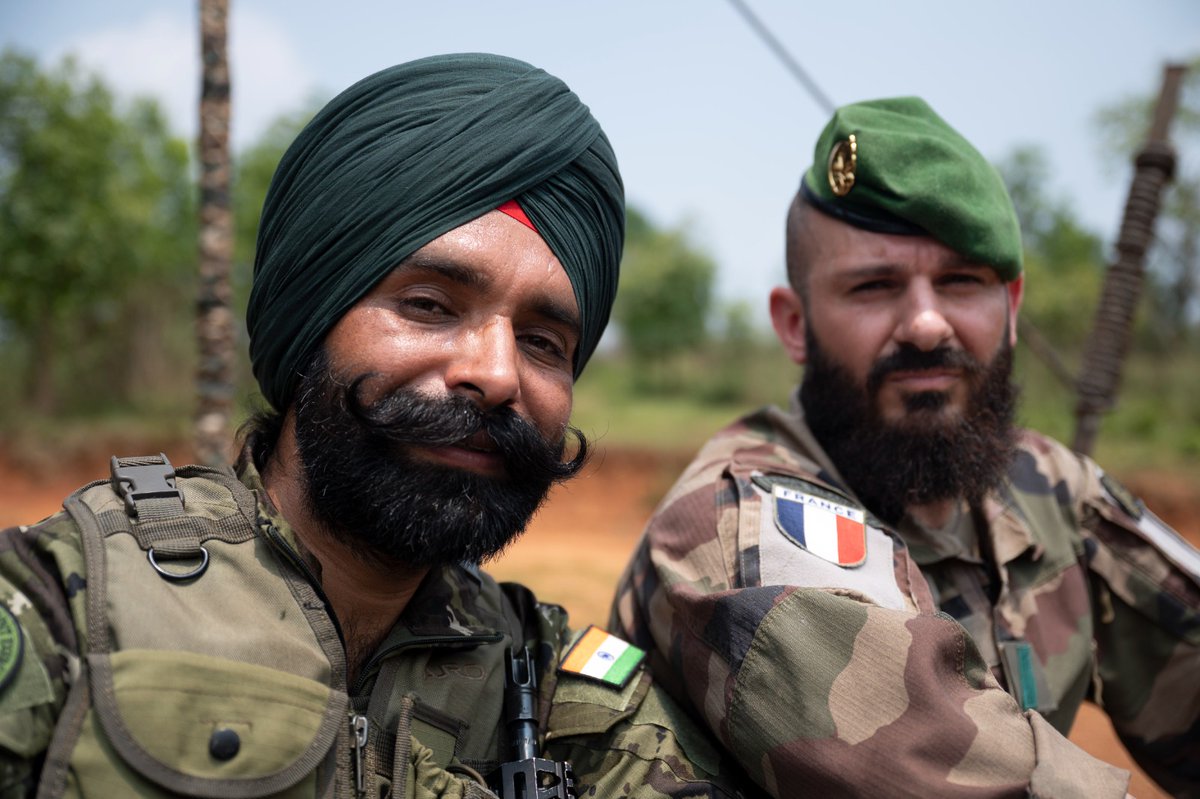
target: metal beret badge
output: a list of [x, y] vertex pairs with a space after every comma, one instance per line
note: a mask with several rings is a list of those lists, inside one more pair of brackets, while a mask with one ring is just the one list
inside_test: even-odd
[[827, 170], [827, 176], [830, 187], [835, 196], [842, 197], [849, 193], [855, 184], [857, 164], [857, 142], [855, 134], [850, 134], [847, 139], [837, 142], [831, 150]]

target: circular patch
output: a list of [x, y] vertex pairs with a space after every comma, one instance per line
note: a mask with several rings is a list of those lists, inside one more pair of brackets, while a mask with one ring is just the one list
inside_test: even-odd
[[849, 193], [855, 183], [857, 164], [857, 143], [855, 134], [850, 134], [848, 138], [835, 144], [830, 154], [827, 172], [828, 181], [831, 189], [836, 196], [841, 197]]
[[23, 634], [20, 626], [12, 612], [5, 605], [0, 605], [0, 690], [4, 689], [15, 677], [18, 672], [23, 654]]

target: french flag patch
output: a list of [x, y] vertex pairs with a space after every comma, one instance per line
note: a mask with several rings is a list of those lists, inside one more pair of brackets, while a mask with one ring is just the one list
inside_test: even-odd
[[864, 563], [866, 558], [866, 537], [865, 514], [861, 509], [841, 504], [825, 498], [808, 494], [776, 484], [772, 486], [776, 524], [783, 534], [813, 555], [843, 567], [856, 567]]

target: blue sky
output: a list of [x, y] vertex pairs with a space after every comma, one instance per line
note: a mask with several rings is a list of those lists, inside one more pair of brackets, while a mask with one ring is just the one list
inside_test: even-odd
[[[435, 2], [230, 0], [235, 147], [251, 142], [276, 115], [299, 107], [314, 93], [328, 96], [384, 66], [439, 52], [483, 50], [522, 58], [563, 78], [589, 105], [606, 129], [621, 161], [628, 198], [661, 225], [685, 224], [720, 263], [718, 292], [764, 309], [767, 289], [783, 280], [783, 213], [811, 157], [813, 141], [828, 117], [725, 0], [573, 2], [569, 0], [447, 1]], [[1200, 4], [1194, 0], [1137, 0], [958, 2], [745, 0], [835, 103], [899, 94], [920, 94], [993, 160], [1026, 143], [1045, 148], [1054, 171], [1050, 194], [1067, 199], [1088, 225], [1113, 241], [1128, 185], [1129, 167], [1103, 163], [1091, 119], [1098, 107], [1127, 95], [1157, 91], [1164, 62], [1200, 55]], [[195, 138], [197, 85], [197, 3], [178, 0], [7, 0], [0, 4], [0, 46], [14, 46], [51, 63], [71, 51], [123, 94], [150, 94], [161, 99], [180, 135]]]

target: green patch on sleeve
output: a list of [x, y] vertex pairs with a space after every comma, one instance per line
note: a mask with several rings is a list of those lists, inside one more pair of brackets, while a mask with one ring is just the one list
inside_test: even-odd
[[48, 671], [34, 652], [26, 651], [27, 637], [21, 625], [7, 608], [0, 606], [0, 716], [38, 705], [53, 702], [54, 692]]
[[55, 699], [55, 693], [48, 671], [35, 652], [26, 651], [27, 635], [8, 609], [0, 606], [0, 702], [0, 747], [20, 757], [32, 757], [48, 745], [53, 726], [51, 706]]
[[16, 677], [22, 660], [24, 648], [24, 635], [15, 617], [7, 607], [0, 605], [0, 692]]

